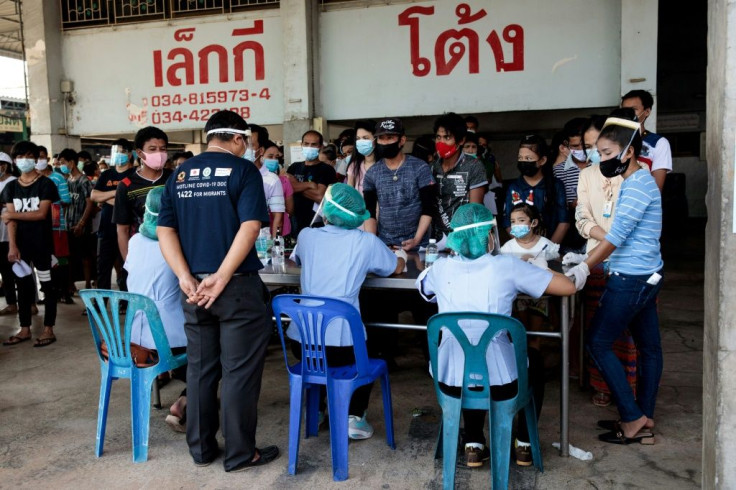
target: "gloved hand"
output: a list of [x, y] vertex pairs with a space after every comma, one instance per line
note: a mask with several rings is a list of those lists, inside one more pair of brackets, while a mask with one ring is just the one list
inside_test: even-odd
[[562, 262], [563, 265], [578, 264], [582, 262], [588, 258], [588, 254], [580, 254], [569, 252], [563, 257]]
[[581, 262], [580, 264], [572, 268], [564, 274], [571, 279], [575, 284], [577, 290], [579, 291], [583, 288], [590, 273], [589, 267], [585, 262]]
[[528, 260], [529, 263], [538, 267], [545, 270], [548, 269], [548, 263], [546, 259], [540, 256], [540, 257], [533, 258]]

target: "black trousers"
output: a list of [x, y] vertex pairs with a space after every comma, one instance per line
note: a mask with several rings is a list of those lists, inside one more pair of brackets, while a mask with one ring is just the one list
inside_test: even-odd
[[[99, 289], [111, 289], [111, 277], [115, 262], [119, 260], [122, 264], [122, 259], [117, 240], [117, 233], [114, 224], [109, 224], [98, 234], [97, 273], [96, 287]], [[127, 291], [125, 280], [127, 276], [127, 272], [121, 268], [121, 272], [117, 279], [118, 288], [122, 291]]]
[[221, 379], [222, 432], [225, 439], [224, 467], [226, 471], [251, 460], [255, 456], [256, 442], [257, 408], [266, 351], [272, 328], [267, 301], [267, 290], [257, 274], [248, 276], [234, 276], [209, 310], [186, 303], [186, 296], [182, 294], [187, 340], [187, 441], [190, 452], [195, 462], [211, 461], [216, 456], [218, 447], [215, 437], [219, 427], [218, 385]]
[[[354, 349], [351, 345], [342, 347], [334, 346], [326, 346], [325, 353], [327, 360], [328, 366], [335, 367], [350, 365], [355, 364]], [[368, 407], [370, 396], [374, 383], [359, 387], [353, 393], [349, 407], [349, 415], [363, 417], [364, 413]], [[291, 349], [296, 358], [301, 360], [301, 343], [294, 341], [290, 341]], [[325, 407], [326, 389], [322, 386], [320, 401], [320, 411], [325, 412]]]
[[[21, 259], [36, 269], [41, 286], [41, 290], [44, 294], [44, 326], [54, 327], [57, 313], [57, 296], [51, 280], [51, 254], [47, 251], [38, 250], [33, 247], [26, 247], [20, 246]], [[15, 277], [18, 288], [18, 308], [20, 327], [31, 327], [31, 307], [36, 299], [36, 285], [33, 274], [21, 278]]]
[[12, 270], [12, 265], [8, 260], [9, 246], [9, 242], [0, 242], [0, 275], [2, 276], [3, 286], [3, 290], [7, 305], [17, 305], [17, 299], [15, 285], [15, 276]]
[[[543, 359], [539, 351], [533, 348], [528, 348], [528, 384], [532, 387], [537, 419], [538, 421], [543, 403], [545, 383]], [[464, 443], [477, 443], [486, 444], [486, 439], [483, 431], [487, 412], [483, 410], [463, 410], [464, 430]], [[517, 381], [508, 384], [491, 387], [491, 399], [496, 400], [505, 400], [515, 396], [518, 388]], [[528, 430], [525, 416], [520, 411], [517, 423], [517, 439], [522, 442], [529, 442]], [[459, 397], [461, 393], [461, 388], [440, 384], [442, 390], [450, 395]]]

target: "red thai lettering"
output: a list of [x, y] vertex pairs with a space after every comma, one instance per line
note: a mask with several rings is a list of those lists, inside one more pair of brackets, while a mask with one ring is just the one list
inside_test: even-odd
[[491, 32], [486, 40], [490, 45], [494, 55], [497, 72], [520, 71], [524, 71], [524, 32], [523, 27], [517, 24], [512, 24], [505, 27], [502, 34], [504, 41], [512, 45], [512, 57], [511, 61], [506, 61], [503, 49], [498, 34], [495, 30]]
[[467, 4], [463, 3], [458, 5], [455, 12], [458, 18], [458, 24], [461, 25], [470, 23], [479, 20], [487, 15], [486, 11], [483, 8], [474, 14], [471, 14], [471, 7]]
[[[265, 69], [264, 50], [262, 44], [256, 41], [249, 40], [240, 43], [234, 47], [233, 51], [235, 70], [235, 81], [245, 81], [244, 59], [246, 50], [252, 50], [255, 64], [255, 80], [263, 80], [265, 77]], [[231, 36], [243, 36], [255, 34], [261, 34], [264, 32], [263, 25], [263, 20], [255, 20], [253, 27], [234, 29]]]
[[[479, 45], [478, 35], [474, 30], [467, 28], [459, 30], [449, 30], [442, 33], [438, 38], [435, 45], [435, 51], [436, 71], [439, 76], [450, 74], [463, 57], [467, 50], [469, 58], [469, 73], [474, 74], [479, 72]], [[457, 39], [448, 46], [446, 46], [449, 39]], [[466, 39], [466, 43], [461, 41], [462, 37]]]
[[182, 79], [177, 76], [178, 71], [183, 70], [186, 85], [194, 85], [195, 80], [193, 53], [189, 50], [184, 48], [174, 48], [169, 53], [167, 57], [168, 60], [173, 61], [179, 56], [183, 57], [183, 60], [172, 64], [167, 68], [166, 76], [168, 83], [173, 86], [180, 86], [182, 83]]
[[198, 52], [199, 60], [199, 79], [201, 84], [205, 84], [209, 83], [209, 55], [213, 53], [217, 54], [219, 82], [224, 83], [228, 82], [228, 52], [223, 46], [211, 44], [205, 47]]
[[196, 28], [182, 28], [184, 29], [179, 29], [174, 32], [174, 39], [178, 42], [186, 41], [190, 41], [193, 39]]
[[420, 56], [419, 33], [419, 18], [414, 15], [434, 15], [434, 6], [427, 7], [415, 6], [407, 9], [400, 13], [398, 17], [398, 22], [400, 26], [409, 26], [410, 32], [410, 58], [412, 66], [413, 74], [420, 77], [426, 76], [431, 71], [431, 63], [428, 58]]

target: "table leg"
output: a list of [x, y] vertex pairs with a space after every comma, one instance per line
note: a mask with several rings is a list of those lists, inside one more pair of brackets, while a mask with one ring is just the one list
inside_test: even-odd
[[568, 431], [569, 413], [569, 338], [570, 316], [570, 297], [561, 297], [561, 340], [562, 362], [560, 405], [561, 408], [560, 413], [560, 455], [563, 457], [569, 457], [569, 435]]

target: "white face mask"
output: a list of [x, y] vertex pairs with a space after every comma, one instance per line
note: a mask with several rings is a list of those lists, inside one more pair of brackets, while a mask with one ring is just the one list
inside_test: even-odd
[[35, 166], [36, 170], [41, 171], [45, 170], [48, 165], [48, 160], [46, 159], [39, 159], [35, 164]]

